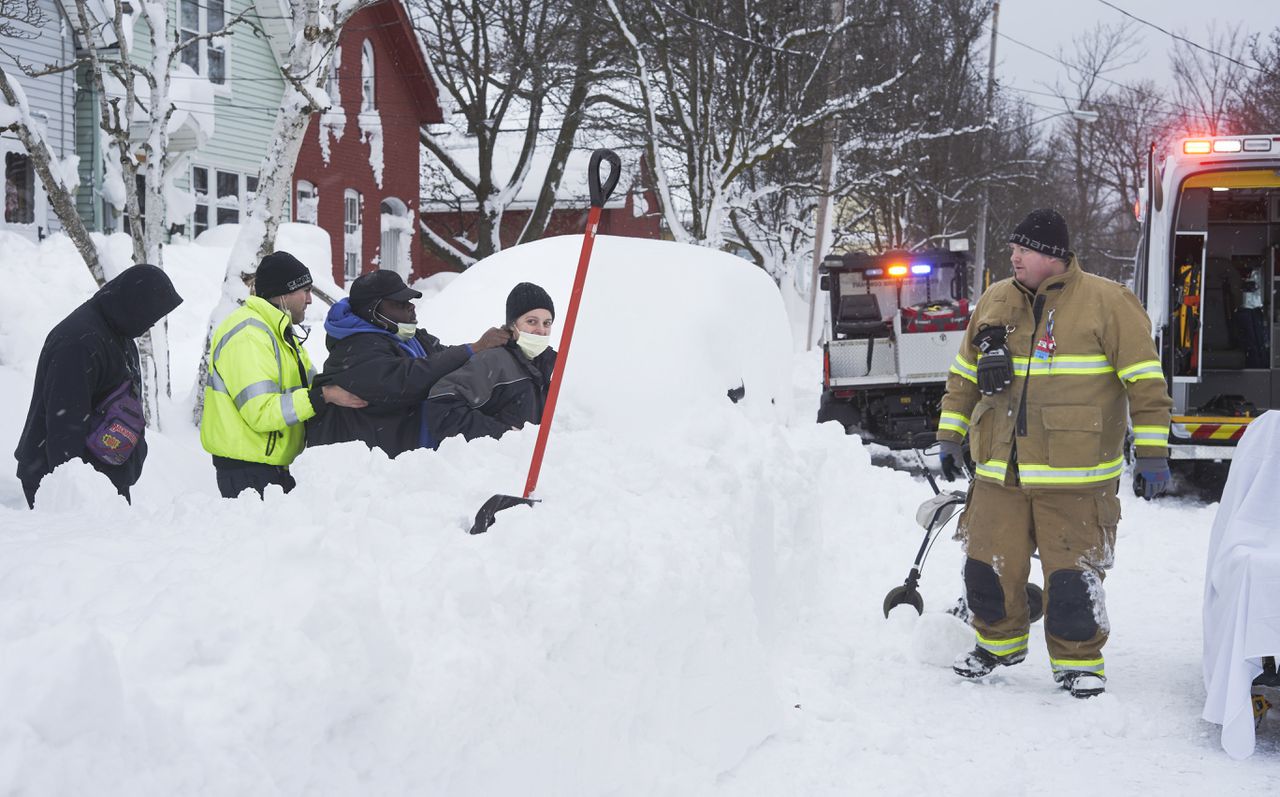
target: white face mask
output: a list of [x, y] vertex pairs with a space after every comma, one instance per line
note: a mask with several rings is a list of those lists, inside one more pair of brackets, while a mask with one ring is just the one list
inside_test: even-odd
[[521, 350], [531, 359], [535, 358], [548, 348], [550, 344], [550, 336], [540, 336], [525, 332], [520, 332], [516, 341]]
[[407, 341], [411, 339], [415, 336], [417, 328], [417, 323], [396, 323], [397, 329], [396, 334], [397, 338], [403, 341]]

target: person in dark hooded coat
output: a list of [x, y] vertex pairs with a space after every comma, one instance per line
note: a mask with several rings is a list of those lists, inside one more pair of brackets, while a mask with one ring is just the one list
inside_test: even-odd
[[439, 381], [431, 391], [427, 404], [427, 425], [435, 445], [447, 437], [462, 435], [467, 441], [486, 436], [499, 439], [508, 430], [522, 428], [525, 423], [540, 423], [558, 353], [549, 346], [555, 310], [551, 298], [543, 288], [532, 283], [520, 283], [512, 289], [506, 301], [507, 325], [515, 338], [504, 346], [478, 354], [463, 366]]
[[432, 445], [425, 422], [422, 402], [439, 379], [467, 362], [474, 355], [507, 342], [511, 334], [505, 330], [492, 328], [473, 344], [447, 346], [425, 331], [417, 328], [416, 309], [412, 302], [423, 294], [408, 287], [395, 271], [378, 270], [363, 275], [352, 283], [348, 297], [333, 305], [325, 321], [328, 356], [322, 373], [316, 378], [316, 385], [337, 385], [363, 398], [368, 404], [360, 410], [328, 405], [307, 423], [307, 445], [312, 446], [360, 440], [371, 448], [379, 448], [392, 458], [405, 451]]
[[129, 268], [108, 282], [49, 332], [38, 360], [28, 416], [15, 453], [18, 477], [31, 508], [41, 480], [61, 464], [78, 457], [108, 477], [122, 496], [129, 500], [129, 490], [139, 479], [147, 453], [145, 437], [140, 436], [127, 460], [120, 464], [109, 464], [94, 456], [85, 442], [93, 426], [94, 409], [127, 380], [137, 396], [141, 394], [141, 372], [135, 339], [183, 302], [166, 274], [157, 266], [141, 264]]

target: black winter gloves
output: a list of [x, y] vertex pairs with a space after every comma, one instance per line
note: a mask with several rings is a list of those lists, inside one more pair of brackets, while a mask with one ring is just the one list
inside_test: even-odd
[[974, 338], [974, 345], [982, 352], [975, 369], [979, 391], [985, 395], [993, 395], [1002, 391], [1010, 384], [1013, 376], [1012, 360], [1006, 345], [1006, 330], [1002, 327], [991, 326], [979, 331]]
[[939, 460], [941, 473], [944, 479], [949, 482], [955, 481], [956, 477], [962, 475], [964, 459], [962, 443], [947, 440], [939, 441]]

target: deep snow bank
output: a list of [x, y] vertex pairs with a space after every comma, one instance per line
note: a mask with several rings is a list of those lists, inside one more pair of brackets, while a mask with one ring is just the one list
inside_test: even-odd
[[[773, 663], [778, 637], [813, 583], [822, 546], [804, 485], [805, 471], [848, 449], [844, 436], [810, 426], [798, 444], [782, 422], [791, 389], [785, 317], [769, 280], [740, 260], [683, 246], [600, 239], [587, 289], [561, 411], [540, 484], [541, 506], [505, 512], [489, 536], [471, 538], [464, 532], [483, 498], [521, 487], [536, 430], [388, 459], [357, 445], [308, 450], [295, 465], [300, 489], [259, 502], [216, 498], [211, 469], [186, 428], [152, 435], [152, 455], [130, 508], [90, 468], [74, 462], [49, 477], [34, 511], [0, 507], [0, 745], [0, 792], [69, 793], [537, 793], [676, 792], [710, 784], [783, 725]], [[448, 340], [467, 340], [500, 319], [507, 289], [522, 278], [545, 284], [564, 313], [580, 238], [518, 248], [457, 278], [423, 313], [425, 326]], [[181, 289], [201, 298], [221, 280], [214, 247], [194, 245], [172, 270]], [[63, 307], [25, 317], [18, 336], [50, 327]], [[4, 371], [6, 393], [30, 392], [25, 366]], [[748, 398], [732, 405], [724, 391], [743, 382]], [[80, 265], [54, 257], [49, 269], [73, 272]]]

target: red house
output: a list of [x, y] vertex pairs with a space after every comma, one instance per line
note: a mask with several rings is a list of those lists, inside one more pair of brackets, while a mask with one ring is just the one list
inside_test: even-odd
[[419, 212], [420, 154], [419, 127], [443, 121], [435, 87], [414, 29], [401, 0], [383, 0], [360, 10], [345, 24], [332, 65], [327, 88], [334, 105], [330, 111], [312, 118], [294, 172], [294, 219], [323, 227], [331, 236], [333, 277], [340, 286], [374, 268], [392, 268], [408, 279], [421, 261], [422, 246], [415, 228]]

